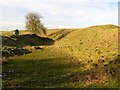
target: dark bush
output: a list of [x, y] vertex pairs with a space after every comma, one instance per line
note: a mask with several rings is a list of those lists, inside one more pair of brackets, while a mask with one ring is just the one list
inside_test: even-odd
[[4, 57], [8, 57], [17, 55], [21, 55], [31, 53], [29, 50], [17, 47], [9, 46], [4, 46], [2, 49], [2, 56]]

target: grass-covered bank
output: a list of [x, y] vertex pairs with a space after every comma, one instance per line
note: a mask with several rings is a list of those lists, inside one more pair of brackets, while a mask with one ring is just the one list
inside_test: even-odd
[[43, 51], [36, 51], [33, 53], [17, 57], [13, 58], [10, 59], [8, 63], [8, 64], [3, 65], [3, 87], [9, 87], [14, 88], [18, 87], [31, 88], [45, 88], [60, 87], [64, 88], [65, 87], [77, 88], [84, 87], [106, 87], [111, 88], [119, 87], [119, 83], [118, 72], [120, 72], [116, 69], [120, 66], [118, 66], [119, 60], [117, 60], [113, 62], [111, 62], [105, 66], [100, 66], [100, 65], [96, 67], [95, 65], [93, 66], [89, 69], [86, 68], [86, 64], [82, 63], [84, 62], [77, 61], [72, 57], [64, 53], [63, 53], [56, 49], [58, 48], [51, 47], [49, 48], [44, 48]]
[[[61, 87], [63, 88], [68, 87], [76, 88], [83, 87], [99, 87], [116, 88], [120, 87], [120, 76], [119, 78], [120, 72], [120, 62], [118, 50], [118, 29], [119, 27], [112, 25], [104, 25], [102, 26], [95, 26], [86, 28], [78, 29], [62, 29], [54, 31], [48, 31], [48, 34], [46, 38], [50, 38], [53, 40], [55, 40], [54, 44], [48, 45], [50, 46], [43, 45], [41, 46], [37, 45], [37, 47], [33, 45], [32, 46], [27, 42], [28, 40], [27, 38], [23, 40], [26, 44], [21, 44], [23, 48], [31, 51], [31, 53], [22, 55], [20, 56], [11, 57], [8, 59], [8, 63], [4, 64], [3, 67], [3, 87], [20, 87], [27, 88], [29, 87], [34, 88], [39, 88], [44, 87], [42, 88]], [[32, 43], [33, 42], [40, 39], [33, 38]], [[41, 40], [40, 42], [37, 43], [41, 43]], [[28, 35], [28, 33], [25, 34]]]

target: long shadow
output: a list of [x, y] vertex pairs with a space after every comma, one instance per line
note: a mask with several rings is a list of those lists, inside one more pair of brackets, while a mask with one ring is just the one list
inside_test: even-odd
[[[68, 84], [67, 86], [63, 86], [61, 87], [67, 88], [69, 87], [69, 83], [73, 83], [77, 82], [81, 83], [81, 86], [78, 83], [78, 87], [83, 87], [82, 86], [82, 82], [94, 81], [96, 74], [99, 74], [99, 71], [91, 70], [84, 71], [84, 72], [77, 68], [80, 68], [84, 66], [85, 65], [81, 63], [81, 64], [65, 62], [66, 61], [62, 59], [67, 59], [63, 57], [59, 57], [59, 58], [46, 59], [36, 60], [26, 60], [10, 61], [9, 65], [3, 66], [3, 74], [5, 74], [5, 77], [3, 77], [3, 88], [8, 87], [8, 88], [12, 87], [17, 88], [21, 87], [24, 88], [34, 88], [38, 87], [39, 88], [52, 87], [59, 87], [64, 84]], [[120, 59], [119, 61], [118, 59], [113, 62], [110, 62], [107, 67], [108, 67], [112, 65], [111, 69], [113, 67], [115, 67], [111, 64], [120, 65], [117, 63], [120, 63]], [[97, 83], [95, 84], [90, 84], [94, 86], [99, 86], [99, 82], [97, 85]], [[106, 85], [102, 85], [101, 83], [102, 86], [100, 87], [106, 87]], [[78, 69], [77, 72], [72, 71], [75, 70]], [[114, 78], [120, 78], [120, 77], [111, 77]], [[90, 80], [88, 77], [89, 75], [91, 78]], [[117, 86], [115, 87], [119, 87], [120, 84]], [[112, 85], [113, 84], [109, 85], [111, 87]], [[110, 67], [109, 70], [111, 70]], [[98, 79], [99, 81], [99, 76]], [[120, 83], [119, 81], [117, 82]], [[10, 83], [13, 82], [15, 83]], [[116, 73], [118, 73], [117, 71]], [[88, 87], [90, 87], [89, 85]], [[116, 68], [117, 70], [117, 67]]]
[[[59, 58], [46, 59], [40, 60], [18, 60], [18, 62], [13, 60], [14, 61], [10, 61], [10, 63], [4, 67], [3, 65], [3, 74], [7, 75], [4, 77], [3, 78], [3, 87], [11, 87], [12, 85], [12, 83], [10, 83], [13, 79], [13, 81], [16, 80], [16, 82], [14, 82], [13, 87], [20, 87], [20, 86], [24, 88], [27, 87], [33, 88], [36, 87], [45, 87], [46, 85], [49, 86], [49, 85], [52, 86], [57, 85], [61, 83], [64, 83], [65, 81], [69, 81], [69, 78], [64, 78], [63, 80], [63, 77], [67, 77], [67, 74], [72, 72], [73, 69], [75, 69], [79, 68], [83, 66], [82, 64], [78, 64], [67, 62], [65, 62], [64, 57]], [[11, 80], [8, 79], [11, 78]], [[10, 71], [12, 72], [9, 72]]]
[[57, 39], [54, 40], [59, 40], [63, 38], [69, 34], [70, 33], [74, 31], [75, 30], [70, 31], [70, 30], [63, 29], [63, 30], [58, 31], [47, 36], [52, 37]]
[[0, 36], [2, 39], [2, 46], [18, 46], [16, 41], [13, 39], [9, 37], [5, 36]]
[[5, 46], [22, 46], [20, 47], [27, 46], [35, 46], [48, 45], [53, 45], [54, 44], [54, 40], [50, 39], [51, 38], [40, 37], [35, 34], [24, 34], [26, 35], [22, 35], [16, 36], [14, 35], [10, 37], [5, 36], [1, 36], [2, 38], [2, 45]]
[[[2, 57], [10, 58], [8, 57], [16, 56], [17, 55], [18, 56], [31, 53], [32, 52], [26, 49], [20, 48], [6, 48], [8, 49], [3, 49], [2, 52]], [[3, 63], [4, 63], [4, 62], [3, 61]]]
[[[26, 34], [24, 35], [17, 35], [19, 36], [14, 35], [9, 37], [5, 36], [1, 36], [0, 37], [2, 37], [2, 47], [3, 47], [2, 51], [2, 55], [7, 58], [11, 56], [20, 55], [31, 53], [32, 52], [26, 49], [23, 49], [24, 46], [42, 46], [53, 45], [54, 44], [54, 40], [50, 39], [51, 38], [40, 37], [35, 34]], [[8, 46], [10, 47], [7, 47]]]

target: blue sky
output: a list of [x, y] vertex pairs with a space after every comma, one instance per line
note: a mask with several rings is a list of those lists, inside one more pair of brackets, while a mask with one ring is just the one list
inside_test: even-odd
[[35, 11], [39, 13], [43, 17], [42, 19], [42, 23], [48, 28], [77, 28], [86, 27], [94, 25], [109, 24], [113, 24], [117, 25], [118, 23], [118, 1], [120, 0], [1, 0], [0, 3], [0, 30], [13, 30], [17, 28], [20, 29], [25, 29], [25, 16], [28, 12]]

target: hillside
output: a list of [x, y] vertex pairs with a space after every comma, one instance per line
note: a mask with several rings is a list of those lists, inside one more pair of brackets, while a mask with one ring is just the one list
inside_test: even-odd
[[69, 34], [65, 37], [61, 39], [62, 40], [56, 42], [56, 45], [60, 46], [60, 48], [62, 47], [69, 51], [69, 52], [67, 52], [68, 54], [70, 51], [71, 55], [72, 55], [78, 58], [80, 59], [78, 60], [84, 59], [84, 60], [88, 58], [89, 59], [96, 60], [97, 58], [97, 60], [102, 58], [106, 59], [105, 58], [111, 59], [117, 57], [118, 53], [118, 27], [113, 25], [106, 25], [102, 26], [96, 26], [80, 29], [76, 30]]
[[[29, 45], [31, 42], [36, 43], [34, 42], [38, 42], [37, 47], [38, 46], [42, 45], [42, 49], [34, 49], [36, 48], [31, 49], [31, 53], [13, 57], [8, 58], [8, 63], [3, 65], [3, 87], [30, 87], [34, 88], [35, 87], [40, 88], [38, 87], [48, 88], [61, 87], [63, 88], [68, 87], [72, 88], [77, 87], [75, 88], [86, 87], [107, 87], [109, 88], [120, 87], [120, 80], [119, 76], [120, 72], [118, 68], [120, 67], [120, 60], [118, 56], [118, 27], [114, 25], [103, 25], [99, 26], [94, 26], [85, 28], [77, 29], [59, 29], [52, 31], [48, 31], [47, 39], [53, 40], [54, 42], [53, 44], [47, 45], [47, 46], [43, 44], [41, 45], [41, 40], [44, 41], [44, 39], [40, 37], [32, 36], [33, 40], [32, 38], [30, 42], [27, 41], [30, 40], [23, 35], [19, 36], [20, 40], [16, 39], [14, 39], [18, 41], [23, 40], [24, 43], [20, 44], [22, 47], [28, 50], [29, 48], [36, 47], [35, 45]], [[9, 36], [9, 38], [13, 39], [15, 38], [13, 38]], [[26, 36], [30, 34], [26, 34], [24, 35]]]
[[[52, 35], [55, 36], [58, 38], [62, 36], [64, 37], [57, 41], [56, 40], [54, 47], [55, 48], [58, 50], [60, 49], [64, 54], [68, 54], [68, 55], [73, 57], [73, 62], [77, 62], [84, 63], [84, 68], [85, 70], [89, 70], [93, 69], [94, 70], [96, 68], [101, 68], [96, 70], [98, 70], [98, 72], [96, 73], [101, 74], [103, 73], [100, 73], [106, 71], [106, 65], [109, 70], [105, 73], [108, 73], [108, 71], [114, 73], [113, 77], [116, 73], [116, 76], [114, 77], [119, 77], [120, 71], [118, 69], [120, 66], [120, 62], [118, 58], [118, 28], [120, 27], [113, 25], [99, 25], [97, 26], [93, 26], [86, 28], [79, 29], [73, 30], [68, 30], [69, 32], [70, 33], [64, 36], [64, 34], [67, 32], [62, 30], [55, 33], [52, 33], [56, 35]], [[63, 33], [61, 36], [61, 32]], [[60, 35], [59, 33], [60, 31]], [[57, 33], [57, 35], [55, 34]], [[112, 65], [111, 63], [112, 61]], [[108, 77], [107, 75], [106, 77]], [[100, 78], [99, 76], [98, 78]], [[105, 70], [102, 70], [103, 69]]]

